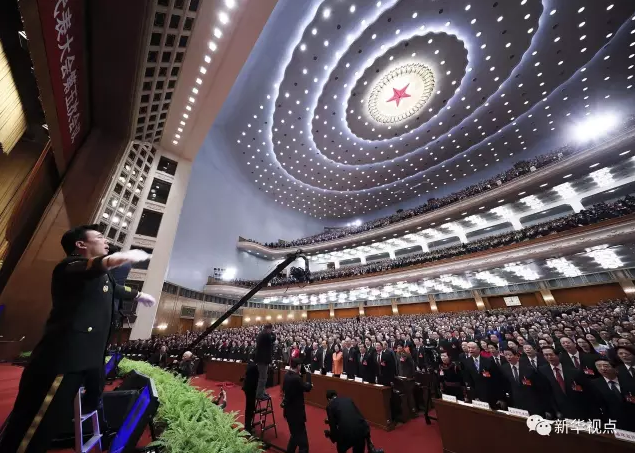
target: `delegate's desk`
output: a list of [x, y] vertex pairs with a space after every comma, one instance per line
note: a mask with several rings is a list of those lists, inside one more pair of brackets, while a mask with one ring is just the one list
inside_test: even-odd
[[556, 452], [595, 453], [606, 451], [613, 453], [632, 453], [635, 449], [635, 443], [619, 440], [612, 435], [597, 434], [593, 435], [582, 432], [578, 434], [574, 431], [564, 434], [552, 432], [547, 436], [542, 436], [528, 429], [525, 418], [513, 416], [498, 412], [460, 405], [456, 403], [435, 399], [434, 403], [443, 445], [444, 453], [473, 453], [485, 448], [483, 442], [489, 443], [487, 433], [493, 434], [496, 440], [495, 444], [504, 449], [511, 448], [515, 453]]
[[234, 362], [211, 359], [206, 362], [205, 369], [206, 378], [212, 380], [222, 382], [231, 382], [238, 385], [242, 385], [240, 381], [245, 375], [247, 364], [242, 362]]
[[[394, 430], [394, 423], [391, 416], [390, 401], [392, 391], [391, 387], [371, 385], [344, 379], [315, 374], [311, 374], [313, 389], [305, 394], [305, 403], [321, 408], [326, 408], [327, 404], [326, 395], [327, 390], [335, 390], [339, 396], [345, 396], [351, 398], [369, 424], [375, 427], [388, 431]], [[280, 369], [280, 385], [281, 391], [287, 370]]]

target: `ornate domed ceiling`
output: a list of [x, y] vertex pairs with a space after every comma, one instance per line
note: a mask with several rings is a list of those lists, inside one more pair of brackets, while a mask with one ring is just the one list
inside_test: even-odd
[[[608, 113], [623, 117], [635, 110], [632, 86], [635, 60], [635, 2], [628, 0], [400, 0], [383, 1], [357, 0], [307, 0], [301, 23], [285, 20], [284, 12], [273, 15], [262, 38], [277, 46], [268, 52], [268, 63], [252, 53], [255, 64], [246, 66], [248, 85], [233, 90], [228, 102], [234, 106], [232, 118], [226, 118], [225, 134], [231, 139], [232, 150], [255, 185], [281, 204], [319, 218], [334, 218], [366, 214], [415, 196], [423, 203], [443, 187], [463, 188], [466, 179], [500, 166], [502, 172], [514, 161], [548, 151], [538, 145], [548, 140], [564, 144], [573, 140], [571, 129], [581, 121]], [[281, 0], [276, 8], [288, 8], [292, 0]], [[275, 63], [277, 71], [265, 70]], [[261, 49], [271, 43], [258, 43]]]

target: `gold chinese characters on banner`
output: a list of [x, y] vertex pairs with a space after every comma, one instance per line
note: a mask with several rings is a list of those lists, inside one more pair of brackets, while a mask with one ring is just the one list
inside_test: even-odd
[[6, 154], [9, 154], [26, 130], [27, 126], [26, 116], [9, 66], [9, 62], [0, 43], [0, 151]]

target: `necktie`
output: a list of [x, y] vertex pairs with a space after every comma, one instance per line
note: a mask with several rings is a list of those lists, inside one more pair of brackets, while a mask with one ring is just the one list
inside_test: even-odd
[[537, 367], [536, 363], [536, 359], [531, 359], [531, 363], [533, 368], [536, 369]]
[[635, 366], [630, 366], [628, 369], [629, 373], [630, 371], [631, 376], [635, 377]]
[[565, 383], [562, 375], [558, 367], [554, 368], [554, 371], [556, 379], [563, 393], [566, 393], [565, 388]]
[[519, 380], [518, 371], [515, 365], [513, 366], [512, 367], [513, 373], [515, 381], [518, 382]]
[[500, 361], [499, 357], [497, 357], [496, 356], [495, 361], [498, 366], [500, 366]]
[[579, 369], [580, 367], [580, 363], [577, 357], [575, 356], [573, 356], [573, 358], [574, 366]]
[[478, 373], [479, 369], [479, 362], [477, 358], [474, 358], [474, 364], [477, 371]]
[[622, 397], [621, 393], [617, 386], [615, 381], [609, 381], [609, 385], [610, 385], [612, 391], [621, 399]]

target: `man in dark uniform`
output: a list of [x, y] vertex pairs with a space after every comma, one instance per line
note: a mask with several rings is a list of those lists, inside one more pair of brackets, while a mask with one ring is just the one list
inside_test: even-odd
[[44, 335], [32, 352], [31, 361], [23, 373], [14, 407], [0, 441], [0, 451], [24, 453], [46, 451], [60, 424], [66, 423], [73, 418], [73, 401], [82, 384], [86, 390], [83, 407], [86, 412], [91, 412], [98, 407], [104, 383], [104, 359], [113, 316], [114, 299], [129, 300], [135, 299], [147, 305], [154, 305], [154, 299], [150, 296], [116, 284], [109, 270], [128, 263], [148, 260], [151, 256], [140, 250], [121, 252], [108, 256], [108, 244], [95, 225], [74, 227], [63, 235], [61, 244], [68, 256], [55, 267], [52, 278], [52, 310], [46, 324]]
[[272, 331], [272, 325], [268, 323], [264, 325], [262, 332], [257, 336], [256, 344], [255, 361], [258, 365], [259, 377], [256, 395], [256, 398], [263, 399], [268, 399], [269, 395], [265, 393], [266, 384], [268, 375], [268, 368], [272, 361], [273, 353], [273, 345], [276, 338], [274, 333]]
[[303, 382], [301, 372], [302, 366], [302, 362], [298, 357], [291, 360], [291, 367], [284, 377], [283, 386], [283, 414], [288, 424], [290, 436], [287, 448], [287, 453], [295, 453], [297, 446], [299, 449], [299, 453], [308, 453], [309, 450], [308, 437], [306, 429], [306, 415], [304, 397], [304, 393], [312, 390], [311, 373], [306, 373], [307, 379], [307, 383]]
[[245, 375], [243, 379], [243, 384], [242, 389], [245, 394], [245, 430], [251, 433], [253, 432], [253, 423], [256, 401], [256, 392], [258, 384], [259, 373], [257, 364], [252, 361], [251, 360], [247, 366]]
[[327, 433], [332, 442], [337, 443], [337, 453], [344, 453], [352, 448], [354, 453], [364, 453], [366, 442], [370, 435], [370, 429], [368, 424], [352, 400], [346, 397], [338, 397], [336, 391], [332, 390], [328, 390], [326, 395], [328, 403], [326, 410], [330, 429]]

